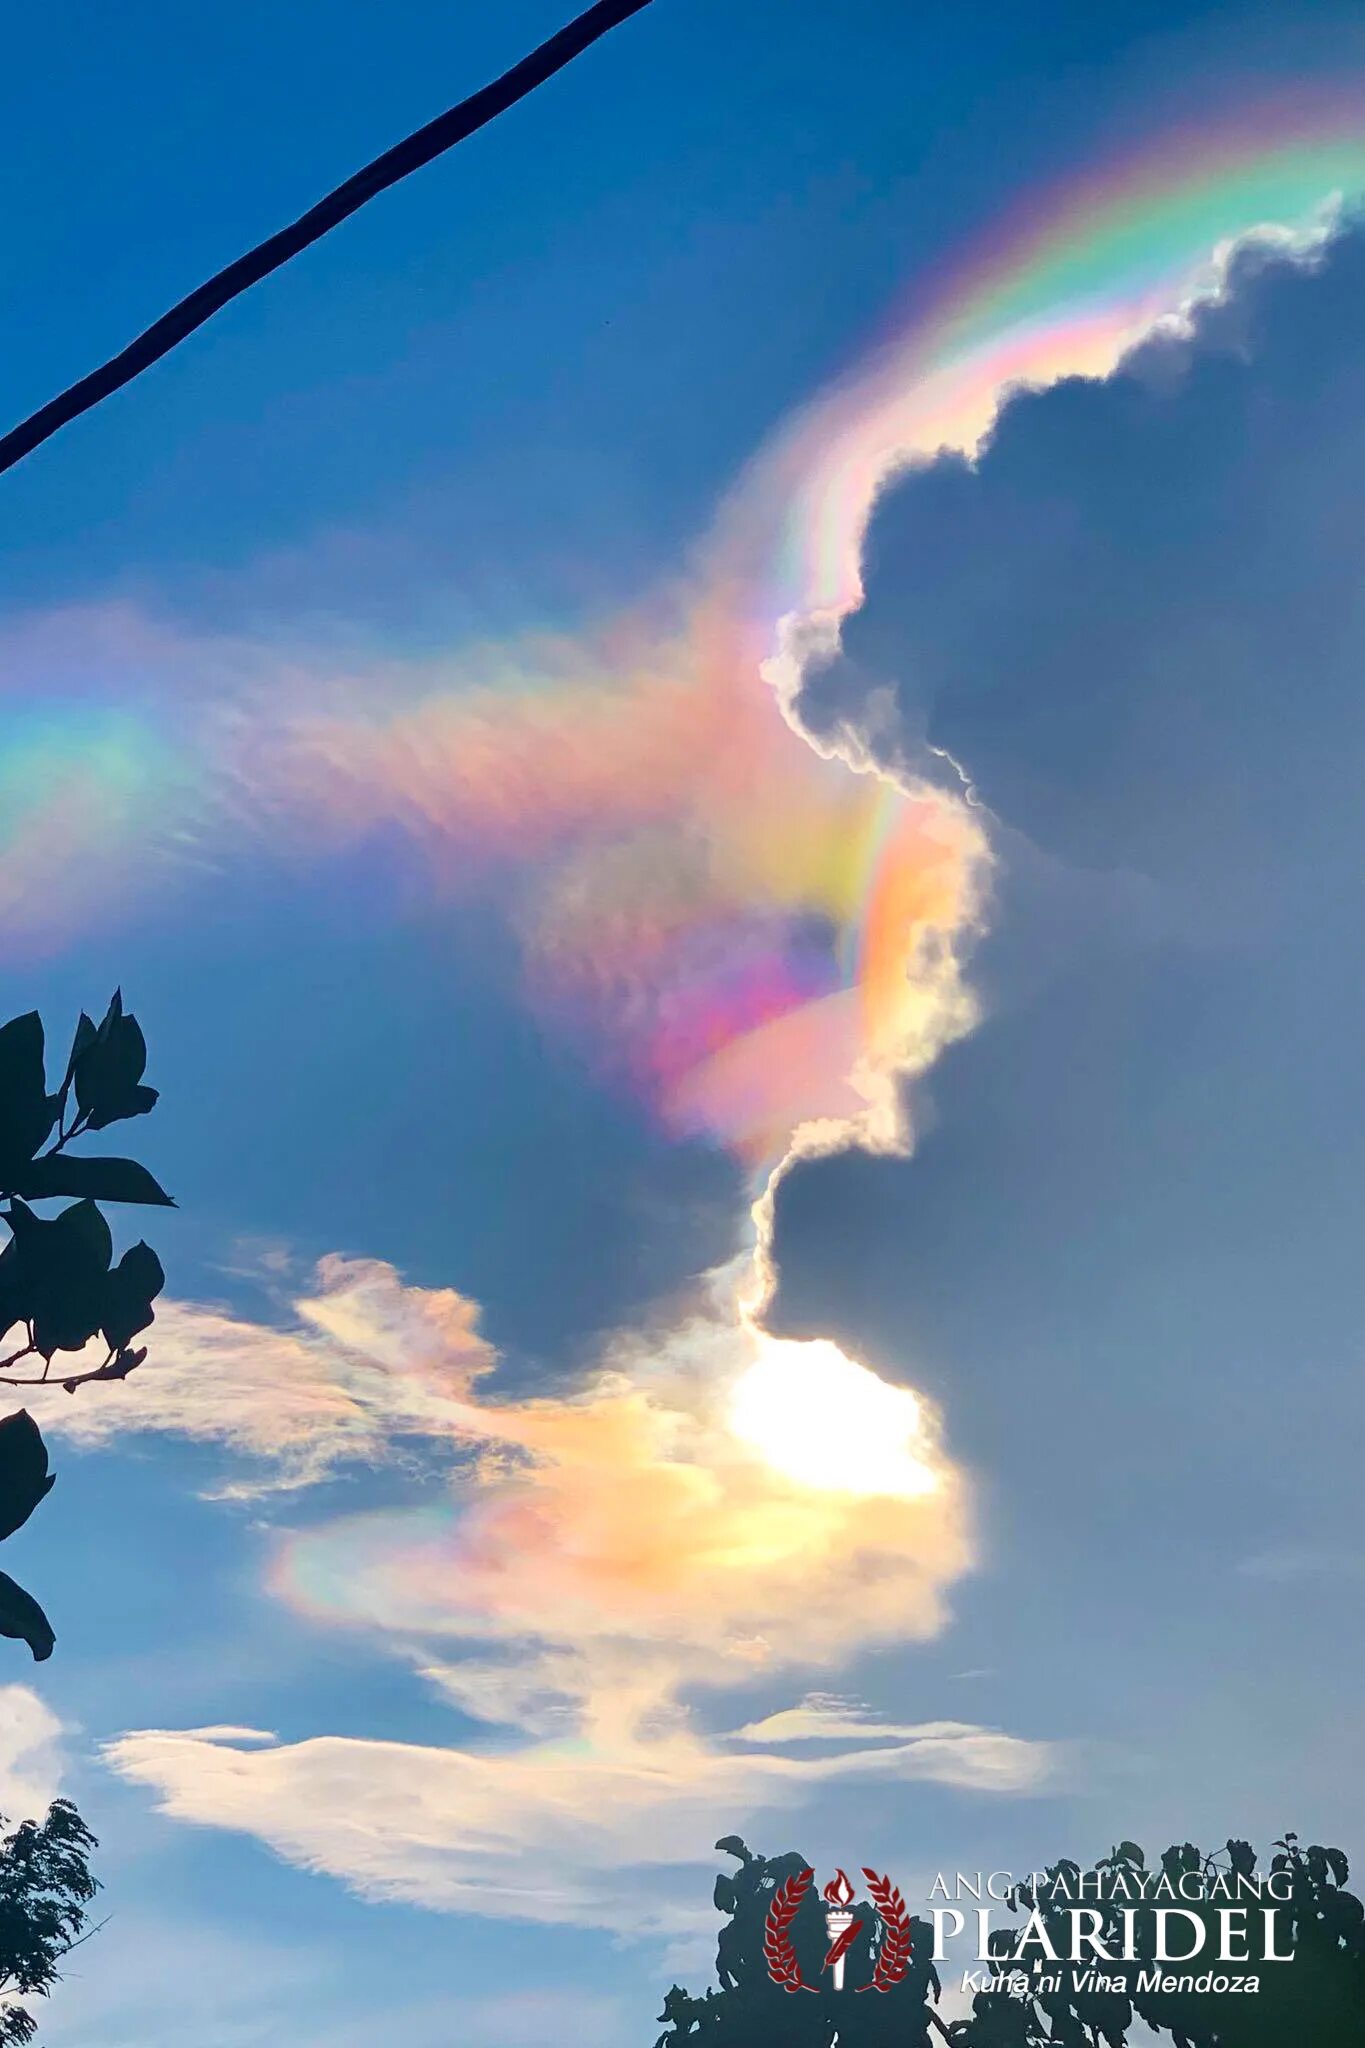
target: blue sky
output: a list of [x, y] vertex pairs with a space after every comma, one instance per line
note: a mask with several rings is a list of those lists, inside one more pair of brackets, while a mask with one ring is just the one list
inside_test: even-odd
[[[918, 776], [925, 737], [966, 764], [983, 808], [935, 783], [953, 832], [985, 834], [991, 871], [922, 1075], [908, 1090], [914, 1146], [837, 1141], [783, 1174], [771, 1213], [769, 1333], [821, 1340], [935, 1406], [938, 1493], [878, 1520], [905, 1626], [845, 1599], [821, 1529], [851, 1543], [880, 1506], [813, 1495], [780, 1597], [675, 1585], [658, 1608], [548, 1618], [532, 1585], [479, 1633], [462, 1602], [498, 1538], [476, 1453], [548, 1462], [584, 1403], [628, 1448], [571, 1473], [529, 1540], [552, 1586], [597, 1486], [604, 1530], [655, 1514], [651, 1465], [600, 1378], [704, 1432], [733, 1363], [726, 1291], [744, 1290], [760, 1161], [712, 1127], [673, 1123], [620, 1072], [635, 986], [543, 1000], [544, 918], [566, 920], [616, 841], [481, 866], [498, 818], [423, 783], [467, 692], [564, 694], [560, 745], [621, 614], [669, 648], [651, 593], [691, 585], [735, 476], [1007, 212], [1282, 82], [1358, 76], [1359, 31], [1333, 9], [987, 6], [922, 17], [881, 0], [822, 6], [661, 0], [534, 100], [367, 212], [3, 480], [0, 642], [13, 731], [51, 733], [51, 775], [110, 717], [149, 720], [167, 751], [89, 838], [62, 812], [9, 872], [4, 1014], [40, 1006], [56, 1035], [119, 982], [145, 1025], [163, 1106], [137, 1136], [181, 1207], [154, 1235], [171, 1277], [143, 1375], [52, 1420], [59, 1488], [4, 1560], [53, 1614], [59, 1651], [37, 1676], [11, 1655], [7, 1801], [71, 1789], [100, 1836], [109, 1928], [79, 1954], [43, 2028], [52, 2043], [167, 2044], [530, 2043], [566, 1995], [600, 2048], [644, 2042], [669, 1979], [705, 1974], [715, 1836], [920, 1876], [1230, 1832], [1359, 1841], [1364, 1812], [1337, 1772], [1363, 1674], [1341, 1619], [1365, 1564], [1350, 1446], [1358, 1437], [1359, 652], [1358, 549], [1365, 262], [1350, 232], [1316, 266], [1250, 259], [1219, 309], [1112, 381], [1018, 399], [975, 466], [945, 457], [883, 498], [839, 658], [809, 667], [796, 711], [822, 741]], [[6, 136], [6, 407], [18, 418], [210, 270], [557, 25], [553, 8], [318, 7], [50, 8], [20, 23]], [[363, 735], [326, 798], [281, 826], [277, 762], [334, 716]], [[429, 801], [367, 812], [364, 758], [393, 702], [414, 710], [409, 768]], [[863, 1732], [835, 1736], [817, 1700], [804, 1744], [737, 1734], [815, 1693], [859, 1701]], [[681, 856], [620, 834], [647, 930]], [[778, 1495], [723, 1452], [730, 1514], [758, 1529]], [[645, 1740], [677, 1781], [665, 1811], [616, 1778]], [[569, 1824], [596, 1782], [617, 1816], [598, 1841]], [[737, 835], [703, 849], [717, 890]], [[794, 847], [825, 817], [792, 809]]]

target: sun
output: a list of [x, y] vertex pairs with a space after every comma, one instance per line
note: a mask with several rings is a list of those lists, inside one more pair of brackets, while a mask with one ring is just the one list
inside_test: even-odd
[[778, 1473], [809, 1488], [865, 1496], [920, 1497], [936, 1488], [933, 1453], [920, 1401], [910, 1389], [889, 1384], [827, 1340], [793, 1341], [754, 1331], [757, 1355], [732, 1387], [728, 1416], [730, 1431]]

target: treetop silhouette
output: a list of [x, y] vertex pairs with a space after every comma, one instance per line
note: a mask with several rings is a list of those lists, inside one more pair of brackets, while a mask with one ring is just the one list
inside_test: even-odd
[[48, 1994], [59, 1975], [58, 1964], [87, 1934], [88, 1909], [99, 1888], [89, 1869], [89, 1852], [99, 1845], [69, 1801], [56, 1800], [41, 1823], [28, 1819], [0, 1840], [0, 2048], [21, 2048], [33, 2038], [38, 2024], [27, 2009], [13, 2002], [16, 1997]]
[[[165, 1275], [156, 1253], [141, 1239], [113, 1261], [113, 1236], [99, 1203], [174, 1206], [147, 1168], [129, 1157], [87, 1155], [67, 1149], [89, 1135], [152, 1111], [159, 1094], [143, 1080], [148, 1055], [143, 1032], [116, 991], [99, 1026], [82, 1012], [60, 1084], [49, 1093], [44, 1028], [35, 1011], [0, 1026], [0, 1209], [11, 1235], [0, 1254], [0, 1348], [21, 1331], [23, 1340], [0, 1356], [0, 1386], [58, 1385], [73, 1393], [91, 1382], [124, 1380], [148, 1354], [132, 1341], [151, 1325]], [[0, 1541], [22, 1527], [53, 1486], [46, 1445], [32, 1416], [22, 1409], [0, 1420]], [[50, 1656], [54, 1633], [39, 1603], [9, 1576], [0, 1572], [0, 1634], [26, 1641], [37, 1661]], [[31, 1204], [76, 1197], [52, 1217], [40, 1216]], [[60, 1353], [83, 1354], [79, 1368], [67, 1371], [53, 1364]], [[87, 1364], [83, 1356], [98, 1337], [105, 1353]]]
[[[1365, 2039], [1365, 1907], [1347, 1888], [1350, 1864], [1340, 1849], [1302, 1845], [1292, 1832], [1274, 1845], [1276, 1927], [1268, 1928], [1257, 1911], [1246, 1912], [1245, 1962], [1220, 1966], [1160, 1962], [1155, 1905], [1131, 1903], [1147, 1867], [1141, 1846], [1126, 1840], [1088, 1871], [1066, 1859], [1051, 1866], [1035, 1886], [1017, 1885], [1006, 1902], [1013, 1911], [1036, 1915], [1058, 1957], [1069, 1954], [1071, 1909], [1083, 1897], [1101, 1943], [1121, 1959], [1131, 1912], [1131, 1959], [1057, 1963], [1038, 1953], [1014, 1962], [1021, 1926], [992, 1934], [990, 1960], [979, 1968], [992, 1982], [973, 1994], [971, 2016], [949, 2022], [936, 2010], [943, 1990], [933, 1959], [934, 1929], [925, 1918], [911, 1918], [910, 1968], [893, 1988], [864, 1997], [888, 1931], [871, 1902], [858, 1900], [851, 1912], [863, 1924], [847, 1955], [849, 1987], [836, 1995], [824, 1966], [830, 1958], [818, 1896], [808, 1889], [789, 1929], [804, 1983], [789, 1990], [772, 1980], [763, 1944], [769, 1911], [781, 1888], [810, 1865], [794, 1851], [771, 1859], [755, 1854], [735, 1835], [716, 1843], [741, 1866], [716, 1877], [713, 1902], [726, 1919], [717, 1941], [716, 1986], [697, 1998], [675, 1983], [664, 2001], [655, 2048], [834, 2048], [921, 2048], [940, 2040], [959, 2048], [1128, 2048], [1139, 2021], [1173, 2048], [1342, 2048]], [[1167, 1849], [1159, 1864], [1183, 1904], [1218, 1945], [1229, 1880], [1255, 1877], [1258, 1860], [1249, 1842], [1234, 1838], [1212, 1855], [1187, 1842]], [[1222, 1990], [1234, 1973], [1258, 1978], [1256, 1991]], [[1274, 1952], [1293, 1953], [1290, 1962], [1268, 1960]]]

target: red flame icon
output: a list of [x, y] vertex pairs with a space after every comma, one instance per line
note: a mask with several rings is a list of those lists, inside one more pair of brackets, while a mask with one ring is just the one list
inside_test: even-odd
[[850, 1905], [855, 1895], [852, 1886], [841, 1867], [837, 1872], [835, 1879], [823, 1887], [822, 1896], [826, 1902], [834, 1906], [845, 1907]]

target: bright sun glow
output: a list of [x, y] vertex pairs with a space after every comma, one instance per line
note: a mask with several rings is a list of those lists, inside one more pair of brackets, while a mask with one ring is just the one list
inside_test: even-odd
[[758, 1332], [758, 1355], [734, 1385], [728, 1419], [732, 1432], [778, 1472], [809, 1487], [864, 1496], [885, 1495], [912, 1498], [933, 1490], [935, 1483], [919, 1402], [910, 1390], [886, 1383], [825, 1339], [802, 1342], [778, 1339]]

